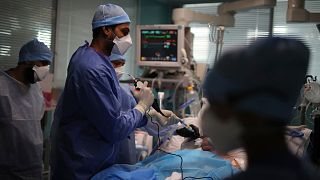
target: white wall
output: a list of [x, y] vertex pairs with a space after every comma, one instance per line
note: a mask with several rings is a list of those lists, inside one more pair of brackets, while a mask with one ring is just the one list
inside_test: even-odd
[[[56, 36], [55, 47], [56, 45], [55, 52], [54, 77], [54, 87], [63, 87], [65, 82], [67, 71], [67, 67], [70, 59], [72, 55], [79, 46], [83, 45], [86, 39], [90, 44], [92, 37], [91, 23], [96, 6], [107, 3], [113, 3], [123, 7], [128, 14], [132, 22], [131, 25], [131, 34], [133, 41], [133, 46], [135, 43], [135, 31], [137, 15], [137, 1], [129, 0], [114, 0], [110, 1], [94, 0], [58, 0], [57, 15]], [[130, 73], [133, 73], [134, 69], [134, 64], [135, 56], [134, 51], [135, 47], [131, 47], [131, 48], [126, 54], [127, 61], [126, 62], [125, 70]]]

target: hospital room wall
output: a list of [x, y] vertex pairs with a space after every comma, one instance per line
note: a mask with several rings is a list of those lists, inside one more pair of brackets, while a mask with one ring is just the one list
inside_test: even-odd
[[[137, 9], [138, 1], [126, 0], [110, 0], [106, 1], [102, 0], [58, 0], [57, 9], [56, 35], [55, 44], [55, 53], [54, 76], [54, 88], [62, 88], [65, 82], [67, 71], [67, 67], [70, 59], [72, 55], [79, 46], [83, 45], [86, 40], [90, 43], [92, 36], [91, 23], [94, 12], [97, 5], [107, 3], [112, 3], [122, 6], [127, 13], [132, 21], [131, 26], [131, 34], [134, 35], [135, 31], [137, 15]], [[126, 72], [133, 72], [135, 52], [134, 54], [134, 47], [132, 47], [126, 54], [125, 56], [127, 60], [126, 67]], [[135, 38], [132, 38], [134, 44], [135, 42]]]
[[[172, 24], [172, 9], [176, 7], [174, 7], [166, 3], [158, 2], [159, 1], [143, 0], [138, 0], [137, 19], [137, 25], [142, 25], [163, 24]], [[138, 77], [143, 73], [143, 69], [138, 67], [139, 66], [135, 65], [134, 64], [132, 74]]]
[[138, 20], [137, 24], [143, 25], [154, 24], [171, 24], [172, 22], [171, 18], [172, 12], [173, 7], [165, 3], [157, 2], [158, 1], [142, 0], [138, 0]]

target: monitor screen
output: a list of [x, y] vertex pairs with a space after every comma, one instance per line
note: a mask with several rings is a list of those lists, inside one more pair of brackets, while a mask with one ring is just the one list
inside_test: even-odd
[[180, 25], [164, 25], [138, 25], [136, 34], [137, 40], [136, 52], [137, 58], [137, 65], [142, 66], [156, 68], [180, 68], [181, 66], [180, 60], [182, 55], [181, 56], [181, 51], [184, 47], [184, 26]]
[[164, 61], [177, 62], [177, 46], [178, 30], [176, 29], [149, 29], [145, 30], [141, 30], [141, 53], [140, 60], [143, 61]]

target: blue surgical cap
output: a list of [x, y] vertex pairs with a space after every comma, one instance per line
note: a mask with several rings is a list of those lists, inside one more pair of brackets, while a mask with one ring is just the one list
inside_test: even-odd
[[249, 112], [264, 117], [268, 117], [286, 123], [290, 121], [292, 114], [294, 105], [295, 105], [301, 89], [305, 81], [305, 76], [307, 72], [309, 61], [309, 49], [301, 41], [290, 39], [273, 37], [259, 40], [246, 47], [230, 51], [224, 54], [210, 71], [204, 83], [204, 91], [210, 103], [218, 102], [219, 103], [230, 103], [236, 111], [243, 112]]
[[121, 60], [125, 61], [125, 58], [121, 55], [115, 54], [111, 54], [109, 57], [110, 61], [113, 62], [111, 61]]
[[96, 8], [94, 16], [92, 22], [92, 29], [105, 26], [114, 25], [125, 23], [129, 23], [131, 22], [128, 15], [127, 14], [120, 6], [112, 4], [106, 4], [104, 5], [100, 5]]
[[34, 39], [30, 41], [22, 46], [19, 53], [19, 61], [17, 62], [36, 61], [47, 61], [51, 63], [52, 61], [53, 55], [51, 51], [44, 43], [37, 40], [38, 39]]

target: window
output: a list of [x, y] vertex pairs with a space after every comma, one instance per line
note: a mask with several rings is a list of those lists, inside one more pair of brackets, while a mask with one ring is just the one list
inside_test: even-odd
[[[278, 1], [274, 9], [273, 36], [292, 37], [302, 39], [307, 44], [308, 44], [311, 50], [311, 60], [309, 68], [309, 74], [320, 77], [320, 34], [316, 27], [315, 23], [286, 23], [287, 1]], [[266, 37], [269, 35], [270, 13], [270, 9], [253, 9], [248, 11], [238, 12], [235, 16], [235, 27], [227, 27], [224, 35], [223, 52], [237, 45], [248, 45], [251, 40], [261, 37]], [[198, 62], [213, 63], [216, 51], [215, 44], [209, 42], [209, 30], [207, 24], [190, 23], [192, 33], [194, 33], [193, 52], [194, 59]], [[193, 4], [183, 6], [194, 11], [215, 15], [217, 14], [218, 3], [211, 3], [209, 4]], [[305, 1], [305, 7], [311, 12], [320, 12], [320, 1], [316, 0]]]
[[[237, 46], [247, 45], [254, 39], [261, 37], [267, 37], [269, 34], [269, 27], [270, 9], [254, 9], [244, 12], [240, 12], [235, 15], [235, 27], [226, 27], [224, 35], [222, 52], [231, 48], [235, 48]], [[207, 24], [191, 23], [190, 25], [192, 34], [194, 32], [193, 53], [194, 59], [198, 62], [212, 64], [215, 58], [216, 50], [216, 44], [212, 42], [209, 42], [209, 34], [210, 30]], [[185, 5], [185, 8], [189, 8], [194, 11], [213, 15], [217, 15], [217, 8], [220, 3], [212, 3], [208, 4], [195, 4]]]
[[[316, 27], [315, 23], [286, 23], [287, 1], [282, 1], [278, 2], [275, 8], [274, 19], [274, 27], [273, 25], [274, 36], [278, 36], [298, 38], [308, 44], [311, 51], [311, 57], [309, 67], [309, 74], [320, 77], [320, 34]], [[320, 12], [320, 1], [305, 1], [305, 7], [308, 11], [313, 12]]]
[[53, 43], [54, 35], [53, 31], [55, 22], [56, 0], [46, 0], [48, 1], [34, 0], [26, 1], [20, 0], [16, 0], [12, 1], [8, 0], [1, 0], [0, 13], [0, 70], [4, 70], [16, 66], [18, 59], [20, 49], [22, 45], [34, 38], [38, 38], [38, 39], [46, 44], [49, 48], [53, 49]]

